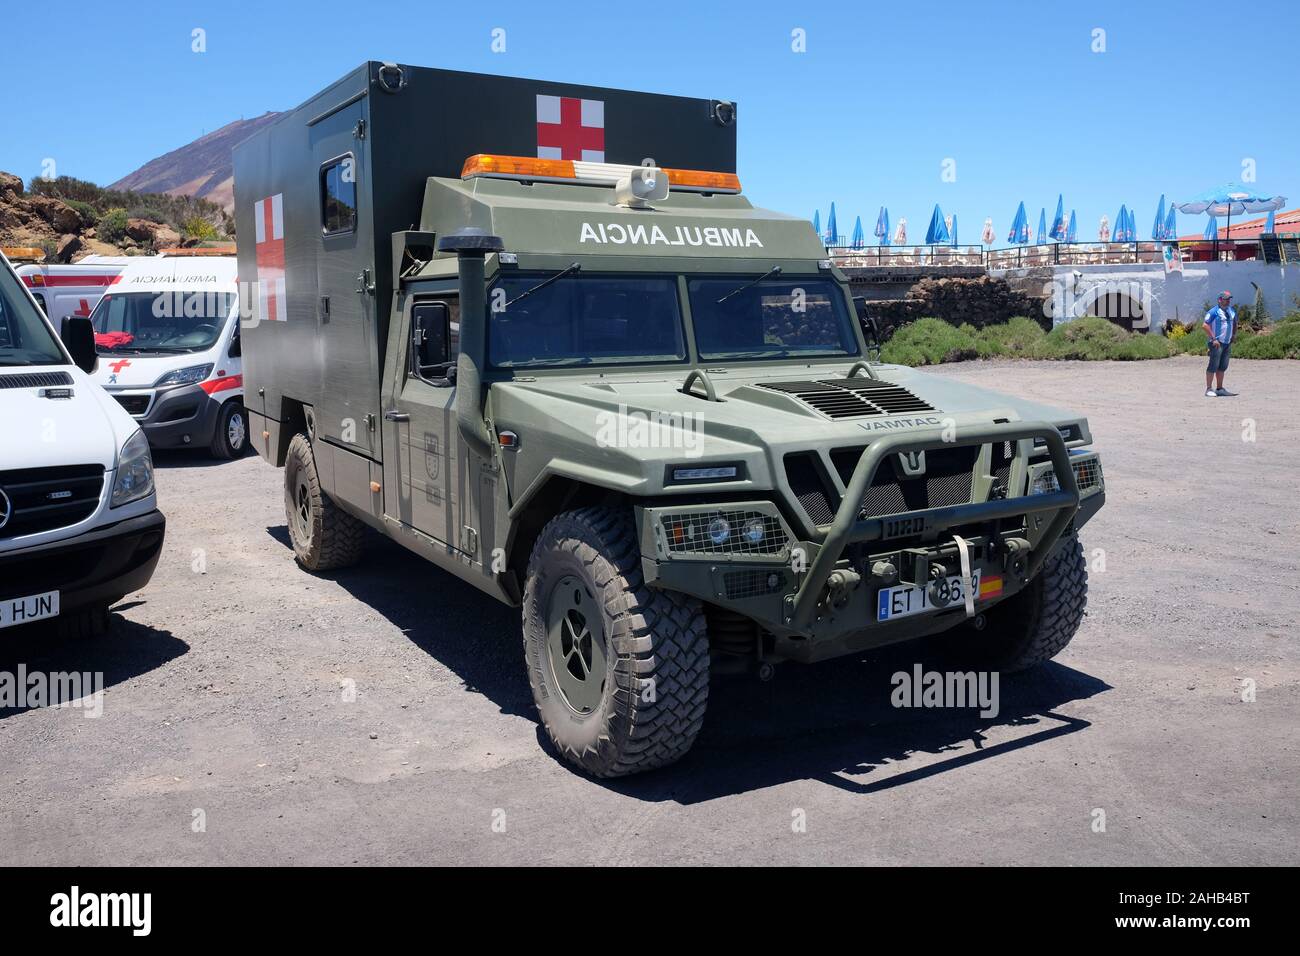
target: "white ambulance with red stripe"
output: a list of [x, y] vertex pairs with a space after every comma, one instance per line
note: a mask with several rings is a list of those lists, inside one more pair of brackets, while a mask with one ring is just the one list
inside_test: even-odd
[[17, 267], [16, 272], [38, 304], [56, 325], [66, 316], [88, 317], [109, 286], [133, 260], [132, 257], [91, 255], [74, 264], [30, 264]]
[[153, 448], [206, 447], [217, 458], [235, 458], [248, 448], [247, 418], [244, 409], [239, 324], [239, 299], [235, 256], [206, 256], [189, 249], [133, 260], [114, 281], [91, 315], [100, 362], [93, 378], [138, 421]]

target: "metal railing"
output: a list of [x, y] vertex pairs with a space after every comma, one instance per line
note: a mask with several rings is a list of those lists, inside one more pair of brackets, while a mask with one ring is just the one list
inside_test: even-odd
[[848, 246], [827, 246], [828, 255], [837, 265], [845, 267], [921, 267], [974, 266], [989, 270], [1043, 266], [1090, 264], [1157, 263], [1163, 262], [1165, 245], [1176, 245], [1180, 260], [1188, 262], [1250, 260], [1260, 256], [1259, 239], [1184, 240], [1174, 244], [1161, 241], [1056, 243], [1024, 245], [985, 249], [980, 246], [930, 246], [924, 245], [852, 247]]

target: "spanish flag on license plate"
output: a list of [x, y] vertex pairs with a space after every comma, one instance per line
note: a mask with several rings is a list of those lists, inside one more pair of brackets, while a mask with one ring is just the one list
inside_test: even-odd
[[1001, 596], [1003, 591], [1003, 580], [1001, 576], [993, 575], [981, 576], [979, 584], [979, 589], [978, 600], [986, 600], [996, 598]]

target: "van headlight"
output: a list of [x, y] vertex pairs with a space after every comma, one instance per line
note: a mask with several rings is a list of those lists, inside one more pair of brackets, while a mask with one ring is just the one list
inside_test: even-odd
[[148, 440], [142, 430], [137, 430], [125, 443], [120, 453], [111, 498], [110, 507], [116, 507], [145, 497], [154, 491], [154, 474]]
[[165, 374], [154, 383], [154, 387], [185, 385], [192, 385], [206, 380], [211, 374], [214, 367], [213, 362], [174, 370]]

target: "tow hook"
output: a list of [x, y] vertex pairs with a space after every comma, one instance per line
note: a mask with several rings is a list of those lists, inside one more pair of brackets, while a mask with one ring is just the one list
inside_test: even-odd
[[850, 593], [861, 583], [861, 575], [849, 569], [837, 569], [832, 571], [827, 580], [827, 586], [829, 603], [836, 607], [842, 607], [847, 603]]

